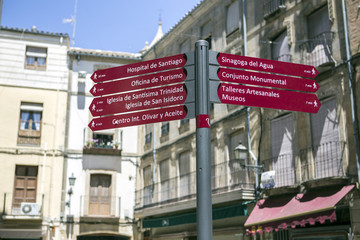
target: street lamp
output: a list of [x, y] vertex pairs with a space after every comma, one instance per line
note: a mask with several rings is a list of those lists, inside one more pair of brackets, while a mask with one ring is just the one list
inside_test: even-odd
[[248, 152], [246, 147], [243, 144], [242, 146], [242, 142], [240, 141], [238, 146], [234, 148], [235, 158], [238, 159], [246, 159], [247, 157], [247, 152]]
[[68, 178], [69, 180], [69, 185], [70, 187], [67, 193], [69, 196], [69, 200], [67, 204], [69, 208], [69, 215], [67, 217], [67, 222], [69, 225], [69, 240], [71, 240], [72, 227], [74, 219], [73, 215], [71, 215], [71, 195], [73, 194], [73, 190], [72, 188], [75, 184], [76, 178], [72, 172], [72, 175]]

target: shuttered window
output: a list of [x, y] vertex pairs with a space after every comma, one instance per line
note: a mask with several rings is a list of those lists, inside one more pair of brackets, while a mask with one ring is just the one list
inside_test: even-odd
[[275, 60], [279, 61], [290, 62], [290, 56], [289, 49], [287, 32], [285, 31], [282, 33], [276, 38], [272, 41], [272, 59]]
[[92, 215], [110, 215], [111, 199], [111, 175], [103, 174], [92, 174], [90, 180], [90, 189], [89, 214]]
[[26, 166], [18, 165], [16, 166], [15, 175], [14, 191], [13, 202], [13, 208], [17, 208], [20, 207], [22, 202], [29, 202], [36, 203], [37, 183], [38, 167], [36, 166]]
[[170, 161], [168, 160], [164, 160], [159, 163], [160, 168], [160, 172], [161, 190], [161, 201], [165, 201], [169, 199], [170, 187], [169, 183], [171, 182], [169, 181], [170, 175], [170, 170], [169, 172]]
[[284, 186], [291, 185], [295, 184], [295, 173], [293, 153], [293, 119], [292, 115], [288, 115], [275, 119], [271, 121], [271, 132], [272, 154], [272, 167], [275, 172], [275, 187], [279, 187]]
[[44, 48], [27, 46], [26, 49], [26, 55], [25, 68], [30, 69], [42, 70], [46, 70], [47, 49], [48, 48]]
[[339, 121], [337, 116], [336, 105], [336, 98], [332, 98], [322, 102], [321, 108], [317, 114], [311, 114], [312, 142], [313, 140], [313, 151], [315, 166], [315, 177], [320, 178], [334, 176], [342, 176], [343, 174], [341, 160], [342, 160], [341, 153], [341, 147], [339, 139], [339, 133], [338, 129]]
[[180, 184], [180, 197], [187, 196], [190, 194], [191, 185], [190, 176], [190, 152], [186, 151], [188, 152], [184, 152], [179, 155], [179, 164]]
[[239, 1], [236, 0], [228, 6], [227, 10], [226, 21], [226, 33], [227, 35], [233, 32], [237, 29], [239, 28]]

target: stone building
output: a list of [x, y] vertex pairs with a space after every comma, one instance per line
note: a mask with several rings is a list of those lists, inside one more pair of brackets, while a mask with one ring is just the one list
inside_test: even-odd
[[[359, 117], [358, 97], [351, 105], [351, 91], [356, 95], [359, 91], [358, 76], [358, 2], [346, 1], [347, 6], [343, 7], [343, 1], [327, 0], [306, 0], [302, 1], [282, 0], [251, 1], [229, 0], [203, 0], [188, 13], [162, 38], [143, 54], [144, 60], [148, 60], [193, 51], [196, 40], [208, 40], [210, 50], [220, 52], [315, 66], [319, 73], [314, 80], [321, 86], [316, 94], [321, 103], [321, 108], [317, 114], [222, 104], [211, 104], [211, 158], [213, 221], [213, 239], [250, 239], [254, 234], [263, 239], [306, 239], [310, 238], [343, 239], [359, 239], [359, 213], [358, 174], [356, 151], [359, 147], [354, 138], [358, 133], [358, 122], [353, 124], [352, 113]], [[136, 239], [196, 239], [196, 158], [195, 119], [190, 119], [143, 126], [139, 127], [139, 138], [142, 155], [137, 172], [135, 214], [137, 225]], [[270, 174], [274, 179], [275, 186], [270, 188], [259, 185], [260, 172]], [[243, 159], [236, 157], [234, 149], [240, 145], [248, 151], [247, 157]], [[350, 36], [351, 55], [347, 54], [346, 33]], [[350, 74], [347, 62], [351, 63]], [[349, 76], [353, 84], [349, 86]]]
[[[67, 152], [64, 179], [64, 200], [62, 208], [62, 213], [64, 221], [62, 228], [65, 237], [69, 236], [72, 239], [110, 239], [127, 240], [132, 239], [132, 225], [137, 152], [137, 128], [132, 127], [93, 132], [87, 127], [92, 118], [89, 108], [94, 98], [89, 90], [95, 85], [89, 77], [97, 70], [136, 62], [140, 60], [140, 54], [76, 48], [72, 47], [68, 50], [69, 62], [69, 82], [68, 109], [66, 133], [66, 146]], [[75, 183], [72, 187], [69, 180], [75, 176]]]
[[1, 201], [0, 238], [5, 239], [12, 238], [51, 239], [58, 234], [61, 219], [60, 212], [61, 204], [62, 182], [64, 162], [66, 114], [68, 73], [67, 62], [67, 50], [69, 46], [69, 35], [37, 31], [36, 26], [31, 29], [20, 29], [0, 27], [0, 105], [1, 117], [0, 158], [1, 172], [0, 197]]

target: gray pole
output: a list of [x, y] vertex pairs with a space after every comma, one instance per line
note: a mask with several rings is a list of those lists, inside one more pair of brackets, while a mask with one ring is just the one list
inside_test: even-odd
[[209, 45], [207, 41], [203, 40], [198, 40], [195, 45], [195, 77], [196, 81], [195, 85], [196, 97], [195, 105], [196, 121], [196, 164], [197, 186], [197, 240], [212, 240], [212, 213], [211, 178], [210, 134], [210, 119], [209, 114], [210, 110], [209, 95], [209, 54], [208, 49]]

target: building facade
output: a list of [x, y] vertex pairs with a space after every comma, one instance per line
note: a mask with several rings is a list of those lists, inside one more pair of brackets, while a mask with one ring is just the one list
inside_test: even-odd
[[[358, 20], [357, 9], [359, 4], [352, 1], [315, 0], [298, 1], [284, 0], [251, 1], [226, 0], [203, 0], [196, 6], [160, 40], [144, 54], [144, 60], [148, 60], [193, 51], [196, 41], [200, 39], [207, 40], [212, 51], [311, 65], [316, 67], [320, 74], [314, 79], [320, 86], [317, 95], [322, 105], [317, 114], [220, 104], [211, 104], [211, 154], [213, 221], [213, 239], [250, 239], [253, 235], [263, 239], [359, 239], [358, 202], [358, 172], [356, 154], [359, 144], [354, 138], [358, 133], [358, 122], [352, 120], [352, 113], [359, 118], [358, 98], [351, 104], [351, 93], [358, 94]], [[137, 174], [135, 212], [137, 227], [135, 239], [196, 239], [196, 158], [195, 119], [139, 126], [139, 138], [142, 155]], [[261, 172], [272, 173], [275, 185], [271, 188], [262, 187], [257, 184]], [[248, 149], [248, 156], [242, 160], [235, 156], [235, 148], [241, 145]], [[347, 54], [347, 34], [350, 38], [351, 55]], [[288, 214], [275, 216], [273, 209]], [[316, 201], [325, 202], [330, 205], [318, 205]], [[350, 75], [347, 62], [351, 62]], [[300, 209], [293, 213], [288, 209]]]
[[1, 127], [2, 135], [0, 139], [1, 189], [0, 239], [14, 238], [51, 239], [55, 236], [61, 221], [60, 215], [62, 184], [65, 150], [65, 137], [68, 73], [67, 62], [67, 51], [69, 44], [69, 37], [63, 34], [40, 32], [34, 26], [31, 30], [0, 27], [0, 93]]
[[[66, 144], [67, 153], [66, 160], [66, 166], [64, 178], [66, 182], [63, 191], [65, 200], [62, 211], [64, 218], [63, 230], [70, 239], [112, 239], [127, 240], [132, 239], [134, 193], [137, 161], [137, 137], [137, 128], [133, 127], [93, 132], [87, 127], [92, 118], [89, 108], [92, 104], [93, 97], [90, 90], [94, 85], [90, 77], [94, 71], [98, 70], [136, 62], [140, 60], [140, 55], [120, 52], [110, 52], [99, 50], [92, 50], [77, 48], [70, 48], [68, 52], [69, 60], [69, 87]], [[69, 180], [72, 176], [76, 178], [75, 184], [71, 187]]]

